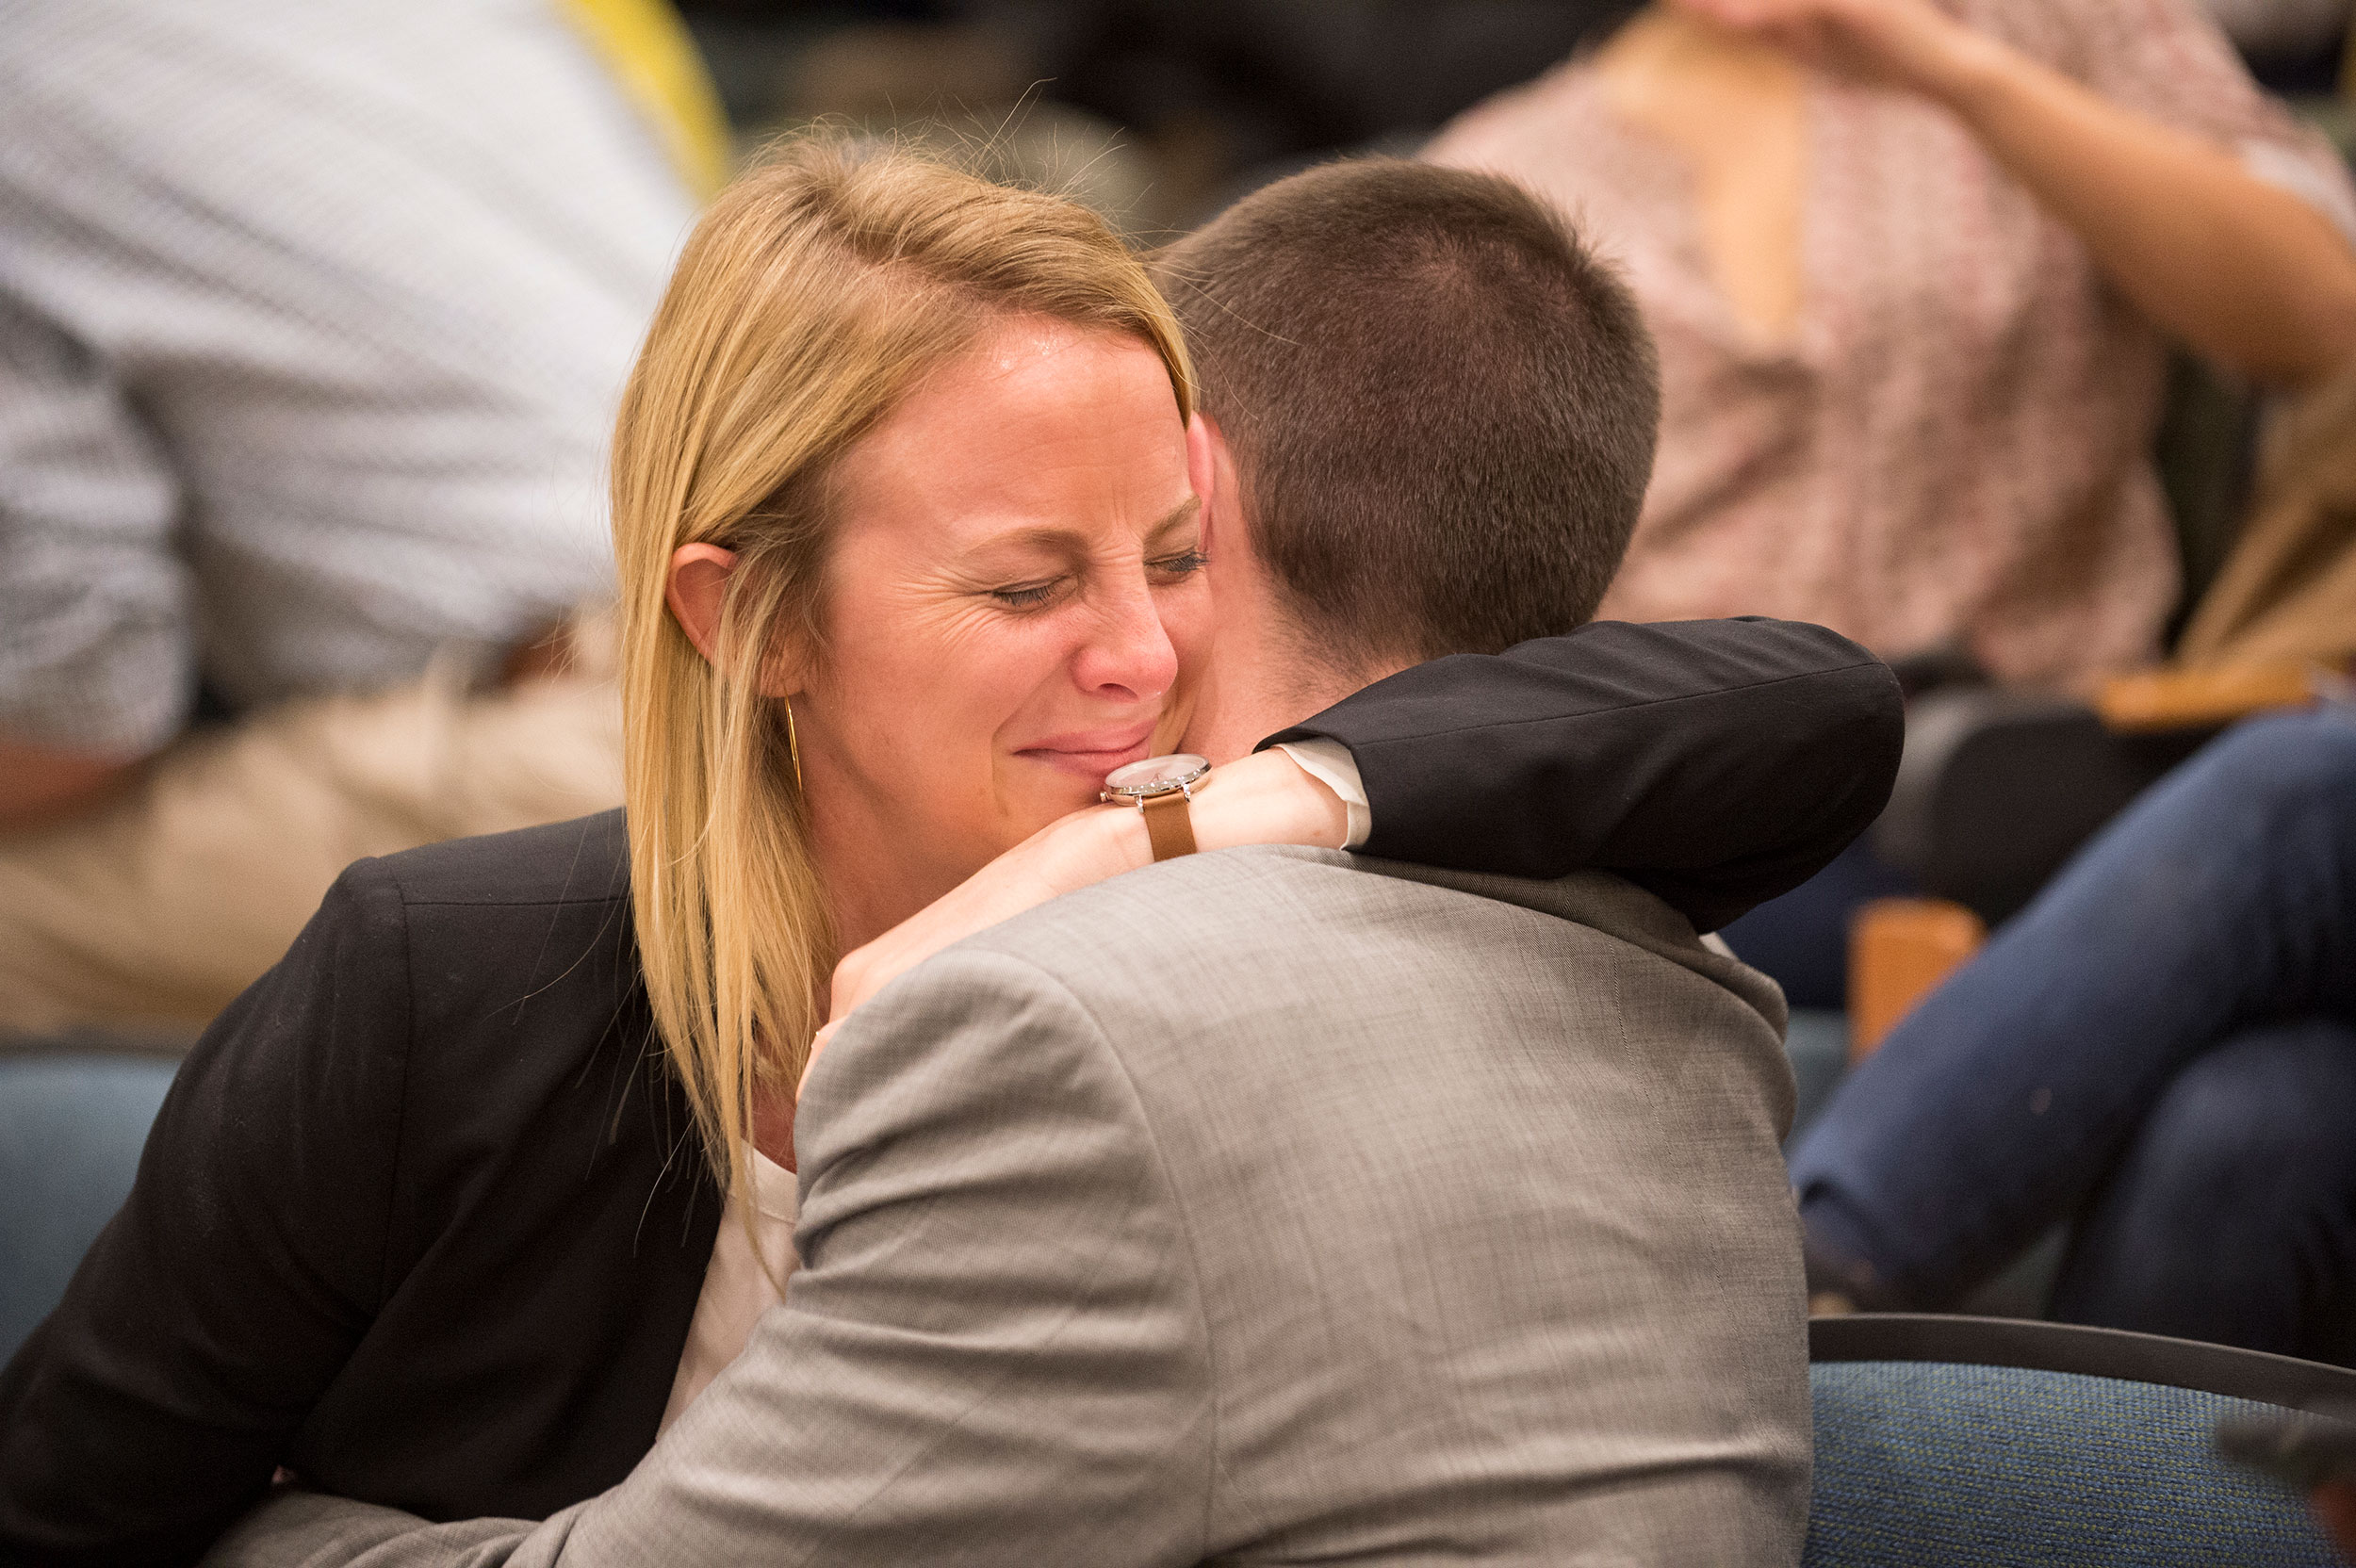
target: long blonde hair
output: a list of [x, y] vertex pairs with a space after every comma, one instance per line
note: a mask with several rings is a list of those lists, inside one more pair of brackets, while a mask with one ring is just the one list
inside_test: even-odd
[[[835, 952], [782, 702], [761, 694], [761, 674], [782, 648], [823, 658], [823, 592], [830, 530], [830, 464], [893, 408], [922, 376], [968, 349], [992, 319], [1019, 312], [1131, 334], [1160, 353], [1185, 416], [1192, 404], [1191, 376], [1176, 322], [1141, 268], [1100, 219], [1062, 197], [1000, 186], [927, 157], [808, 139], [788, 144], [720, 194], [690, 237], [623, 395], [613, 454], [613, 514], [621, 588], [627, 802], [636, 935], [654, 1021], [689, 1098], [707, 1157], [730, 1194], [748, 1192], [747, 1139], [757, 1087], [791, 1088], [803, 1068]], [[713, 660], [706, 662], [667, 611], [664, 585], [674, 551], [699, 542], [736, 551]]]

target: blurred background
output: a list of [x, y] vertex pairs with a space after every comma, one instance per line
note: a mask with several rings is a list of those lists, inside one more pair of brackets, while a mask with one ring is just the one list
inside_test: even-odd
[[1418, 5], [1363, 0], [1058, 3], [1047, 0], [910, 0], [901, 4], [818, 5], [707, 0], [682, 8], [741, 140], [749, 141], [822, 117], [903, 132], [921, 126], [994, 141], [1041, 177], [1077, 178], [1072, 188], [1140, 237], [1192, 226], [1250, 187], [1344, 149], [1408, 150], [1456, 112], [1494, 91], [1528, 79], [1609, 30], [1636, 8], [1620, 0], [1477, 0]]
[[[795, 4], [789, 0], [685, 0], [680, 8], [711, 73], [741, 147], [819, 119], [995, 142], [1035, 177], [1062, 181], [1140, 238], [1194, 226], [1246, 190], [1323, 157], [1352, 151], [1411, 152], [1457, 113], [1604, 40], [1642, 7], [1636, 0], [895, 0], [865, 4]], [[2212, 0], [2211, 8], [2260, 81], [2337, 129], [2344, 122], [2337, 99], [2350, 8], [2340, 0]]]

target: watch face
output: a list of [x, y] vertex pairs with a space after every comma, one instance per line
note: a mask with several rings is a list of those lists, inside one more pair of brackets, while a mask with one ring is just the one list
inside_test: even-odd
[[1174, 754], [1141, 760], [1112, 771], [1105, 778], [1104, 788], [1107, 792], [1128, 795], [1146, 795], [1175, 789], [1199, 779], [1211, 769], [1206, 759], [1193, 754]]

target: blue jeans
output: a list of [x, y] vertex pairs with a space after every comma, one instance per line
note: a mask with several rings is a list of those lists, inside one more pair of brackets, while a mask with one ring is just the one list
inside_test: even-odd
[[2168, 776], [2111, 825], [1972, 961], [1923, 1003], [1844, 1084], [1792, 1152], [1791, 1164], [1812, 1253], [1872, 1305], [1946, 1305], [2064, 1218], [2077, 1221], [2053, 1306], [2058, 1317], [2345, 1360], [2356, 1314], [2356, 714], [2341, 707], [2238, 726]]

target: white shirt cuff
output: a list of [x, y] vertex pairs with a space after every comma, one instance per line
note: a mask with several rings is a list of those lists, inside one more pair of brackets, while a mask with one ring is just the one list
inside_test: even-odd
[[1333, 790], [1346, 807], [1349, 834], [1343, 848], [1353, 849], [1365, 843], [1371, 833], [1371, 813], [1355, 759], [1346, 745], [1331, 738], [1320, 738], [1296, 743], [1283, 743], [1273, 748], [1284, 752], [1304, 771]]

